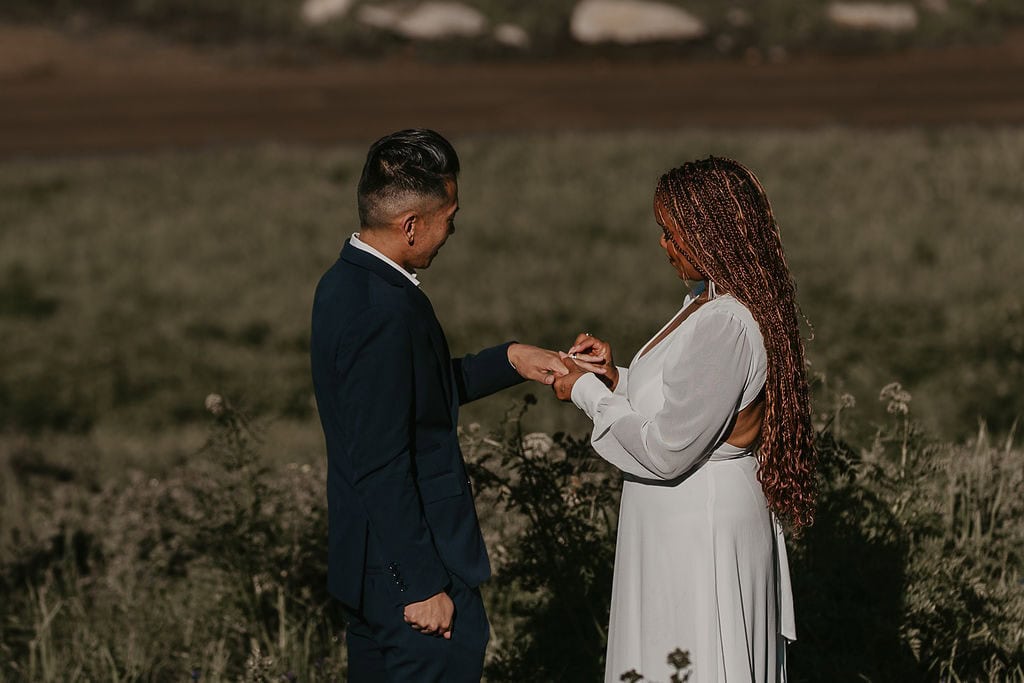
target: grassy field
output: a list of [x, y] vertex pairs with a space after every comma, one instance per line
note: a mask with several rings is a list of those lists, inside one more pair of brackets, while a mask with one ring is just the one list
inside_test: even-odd
[[[19, 601], [0, 626], [0, 660], [33, 651], [35, 680], [62, 680], [60, 646], [91, 653], [107, 646], [112, 676], [130, 680], [198, 661], [211, 670], [246, 650], [246, 636], [264, 644], [245, 664], [258, 670], [273, 653], [309, 667], [312, 641], [331, 643], [330, 621], [303, 588], [319, 583], [320, 560], [310, 558], [322, 528], [322, 442], [313, 409], [306, 351], [312, 288], [354, 225], [354, 191], [364, 148], [261, 148], [135, 156], [6, 162], [0, 168], [0, 582]], [[937, 667], [953, 664], [958, 652], [928, 650], [948, 624], [1004, 639], [1001, 617], [972, 616], [972, 604], [1019, 605], [1019, 525], [1012, 525], [1020, 451], [1013, 448], [1012, 429], [1024, 406], [1024, 299], [1019, 290], [1024, 232], [1024, 130], [954, 128], [928, 131], [701, 132], [485, 137], [454, 140], [464, 161], [458, 229], [422, 280], [457, 354], [509, 338], [563, 348], [582, 329], [607, 337], [622, 364], [676, 310], [683, 293], [657, 244], [650, 199], [657, 175], [680, 162], [712, 153], [740, 158], [759, 174], [772, 197], [804, 312], [816, 328], [809, 350], [820, 424], [829, 419], [837, 396], [847, 392], [858, 404], [842, 418], [841, 438], [874, 455], [857, 475], [835, 474], [835, 506], [801, 560], [804, 575], [830, 576], [843, 569], [839, 544], [860, 542], [870, 555], [882, 537], [906, 582], [909, 608], [862, 617], [887, 620], [887, 643], [916, 643]], [[261, 417], [260, 465], [286, 476], [247, 480], [247, 469], [214, 470], [203, 398], [216, 391]], [[527, 431], [586, 433], [581, 417], [540, 388], [523, 387], [467, 408], [462, 421], [494, 428], [507, 408], [531, 391], [540, 399], [527, 416]], [[907, 388], [916, 427], [892, 435], [879, 390], [893, 380]], [[874, 479], [904, 453], [911, 434], [920, 465], [912, 481], [900, 471], [881, 483]], [[949, 585], [912, 552], [927, 539], [927, 561], [949, 556]], [[83, 626], [47, 641], [50, 614]], [[173, 633], [176, 660], [153, 661], [163, 633]], [[256, 558], [250, 548], [213, 550], [234, 538], [262, 538]], [[165, 610], [150, 624], [130, 620], [124, 611], [152, 609]], [[804, 598], [828, 612], [836, 598], [812, 592]], [[980, 578], [969, 590], [955, 581], [998, 574], [998, 591]], [[996, 437], [957, 446], [977, 435], [981, 419]], [[230, 599], [220, 622], [204, 605]], [[78, 575], [103, 557], [101, 577]], [[243, 624], [256, 622], [271, 630], [254, 635]], [[292, 578], [266, 584], [284, 566]], [[283, 610], [305, 605], [302, 620]], [[495, 634], [512, 637], [504, 620]]]
[[[675, 309], [683, 293], [659, 249], [650, 204], [658, 173], [684, 160], [714, 153], [735, 156], [759, 172], [773, 200], [804, 312], [816, 328], [808, 349], [814, 374], [831, 389], [851, 392], [869, 417], [876, 415], [874, 396], [888, 381], [901, 381], [915, 396], [915, 412], [929, 431], [951, 439], [973, 434], [980, 418], [1003, 434], [1022, 413], [1024, 310], [1019, 289], [1024, 193], [1017, 181], [1024, 166], [1024, 135], [1020, 131], [963, 129], [922, 132], [703, 133], [552, 136], [456, 140], [464, 159], [458, 231], [422, 279], [457, 353], [509, 338], [564, 348], [581, 329], [608, 337], [623, 364]], [[306, 351], [310, 302], [315, 283], [354, 226], [354, 189], [364, 150], [265, 148], [187, 154], [13, 162], [0, 166], [0, 369], [0, 419], [8, 433], [91, 433], [97, 443], [131, 442], [144, 435], [147, 452], [154, 434], [177, 434], [201, 413], [203, 396], [213, 390], [244, 400], [254, 412], [278, 418], [293, 441], [295, 420], [314, 431]], [[573, 411], [546, 401], [535, 415], [541, 429], [574, 431], [583, 426]], [[496, 416], [508, 403], [500, 398], [468, 411], [468, 421]]]

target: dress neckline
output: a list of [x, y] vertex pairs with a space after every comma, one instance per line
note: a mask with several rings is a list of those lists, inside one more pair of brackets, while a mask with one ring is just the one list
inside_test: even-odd
[[[702, 292], [695, 297], [689, 297], [689, 301], [685, 301], [684, 305], [678, 310], [658, 332], [642, 345], [630, 365], [649, 356], [666, 343], [685, 323], [690, 317], [712, 299], [707, 299], [699, 303], [698, 302], [705, 292]], [[665, 331], [677, 321], [676, 327], [666, 334]], [[684, 316], [680, 321], [680, 316]]]

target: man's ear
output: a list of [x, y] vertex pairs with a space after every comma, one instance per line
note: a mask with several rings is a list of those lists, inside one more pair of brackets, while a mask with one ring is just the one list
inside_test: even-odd
[[415, 239], [415, 232], [418, 222], [418, 216], [415, 212], [411, 212], [402, 217], [401, 224], [403, 234], [408, 245], [413, 246]]

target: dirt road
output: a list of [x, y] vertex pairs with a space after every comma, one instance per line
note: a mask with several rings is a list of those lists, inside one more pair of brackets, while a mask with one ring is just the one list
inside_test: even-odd
[[1002, 44], [855, 58], [799, 58], [775, 64], [734, 61], [676, 61], [652, 63], [428, 64], [398, 59], [375, 62], [340, 61], [303, 67], [271, 66], [221, 53], [157, 44], [142, 34], [120, 31], [73, 37], [47, 29], [0, 26], [0, 158], [124, 151], [270, 141], [318, 143], [371, 139], [384, 132], [412, 125], [432, 126], [452, 135], [525, 131], [708, 127], [809, 127], [825, 125], [879, 126], [1024, 123], [1024, 33], [1011, 34]]

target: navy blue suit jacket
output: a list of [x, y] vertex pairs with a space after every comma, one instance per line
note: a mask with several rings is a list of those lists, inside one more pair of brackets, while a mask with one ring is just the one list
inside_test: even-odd
[[337, 262], [320, 278], [312, 311], [311, 362], [316, 399], [328, 453], [327, 497], [329, 518], [328, 587], [331, 594], [354, 609], [360, 606], [366, 569], [382, 569], [392, 576], [387, 583], [397, 605], [420, 601], [446, 588], [452, 573], [472, 587], [489, 578], [490, 569], [457, 436], [459, 405], [523, 381], [507, 361], [507, 343], [452, 360], [444, 335], [427, 297], [408, 278], [378, 258], [346, 243]]

